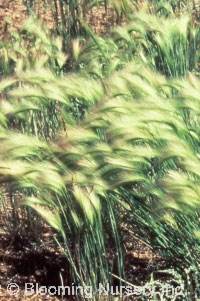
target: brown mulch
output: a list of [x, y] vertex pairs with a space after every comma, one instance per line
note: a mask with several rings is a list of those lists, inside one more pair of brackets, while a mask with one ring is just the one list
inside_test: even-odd
[[[34, 296], [25, 297], [23, 292], [22, 289], [19, 293], [19, 294], [11, 296], [7, 291], [6, 289], [1, 289], [0, 294], [0, 300], [3, 301], [23, 301], [21, 300], [26, 301], [58, 301], [60, 300], [56, 297], [53, 297], [49, 295], [44, 296], [32, 295]], [[71, 300], [70, 298], [69, 301]]]
[[[23, 0], [0, 0], [0, 34], [2, 38], [6, 38], [6, 34], [8, 30], [11, 31], [11, 30], [20, 28], [24, 21], [28, 16], [27, 9], [25, 5], [23, 4]], [[96, 34], [102, 35], [110, 31], [112, 27], [116, 24], [116, 15], [113, 9], [108, 6], [106, 10], [103, 4], [98, 7], [94, 7], [90, 9], [86, 17], [87, 23], [91, 25], [93, 29]], [[55, 28], [53, 15], [52, 11], [47, 4], [45, 0], [41, 0], [36, 3], [39, 3], [35, 9], [36, 13], [39, 17], [43, 24], [51, 30]]]
[[[32, 300], [39, 301], [61, 301], [57, 297], [48, 295], [42, 296], [38, 295], [24, 296], [24, 287], [25, 283], [39, 284], [46, 287], [53, 286], [61, 286], [61, 280], [60, 275], [61, 273], [64, 285], [71, 286], [70, 269], [69, 265], [65, 256], [55, 243], [52, 236], [51, 227], [41, 224], [41, 231], [39, 231], [39, 241], [35, 240], [35, 236], [29, 234], [28, 240], [24, 237], [17, 236], [18, 232], [13, 232], [16, 236], [10, 235], [3, 227], [4, 216], [3, 209], [0, 205], [0, 283], [1, 287], [0, 292], [0, 301], [8, 300], [11, 301], [17, 300], [28, 301]], [[122, 234], [125, 249], [124, 253], [125, 267], [127, 278], [126, 280], [137, 285], [144, 282], [155, 266], [161, 266], [162, 258], [153, 251], [151, 247], [143, 242], [135, 236], [134, 229], [134, 224], [132, 227], [124, 222], [121, 226], [121, 236]], [[6, 288], [9, 283], [16, 283], [20, 289], [18, 294], [13, 296], [9, 294]], [[12, 222], [12, 212], [10, 206], [9, 194], [5, 196], [8, 204], [8, 213]], [[112, 260], [115, 249], [108, 251], [107, 256]], [[63, 300], [68, 301], [74, 301], [73, 296], [64, 297]], [[112, 273], [117, 276], [117, 271]], [[31, 246], [35, 243], [35, 249]]]
[[[37, 245], [37, 250], [31, 249], [30, 245], [20, 241], [20, 237], [15, 241], [8, 234], [2, 231], [0, 237], [0, 282], [1, 286], [0, 293], [0, 301], [8, 300], [11, 301], [17, 300], [22, 301], [29, 301], [33, 300], [38, 301], [61, 301], [58, 297], [48, 295], [42, 296], [38, 295], [24, 296], [24, 287], [25, 283], [39, 284], [46, 287], [53, 286], [61, 286], [61, 280], [60, 275], [61, 273], [64, 285], [71, 285], [70, 272], [69, 274], [70, 268], [66, 258], [55, 244], [52, 237], [51, 230], [47, 225], [45, 230], [43, 227], [41, 234], [41, 245]], [[147, 276], [155, 266], [159, 266], [162, 261], [160, 256], [154, 252], [151, 248], [135, 237], [133, 232], [124, 225], [122, 227], [122, 232], [124, 233], [125, 259], [125, 268], [127, 272], [127, 281], [139, 285], [143, 281], [145, 282]], [[9, 294], [6, 288], [9, 283], [14, 283], [18, 284], [20, 289], [18, 294], [13, 296]], [[65, 297], [63, 300], [68, 301], [72, 301], [74, 300], [72, 296]], [[115, 276], [117, 272], [112, 271]]]

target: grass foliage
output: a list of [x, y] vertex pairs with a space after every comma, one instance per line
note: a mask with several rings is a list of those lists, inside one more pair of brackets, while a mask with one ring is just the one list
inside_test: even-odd
[[[97, 37], [86, 24], [82, 24], [90, 38], [86, 43], [79, 39], [72, 40], [70, 51], [64, 54], [62, 50], [62, 40], [58, 37], [51, 37], [33, 18], [28, 20], [20, 33], [12, 33], [10, 41], [1, 45], [0, 64], [1, 79], [0, 84], [1, 99], [0, 104], [0, 182], [23, 194], [17, 204], [33, 209], [54, 229], [62, 235], [62, 242], [55, 234], [55, 238], [62, 247], [72, 267], [73, 280], [77, 283], [97, 287], [99, 282], [106, 284], [113, 281], [112, 274], [115, 270], [118, 276], [126, 279], [123, 258], [124, 247], [121, 227], [126, 217], [129, 225], [134, 225], [134, 235], [159, 251], [165, 262], [181, 276], [180, 282], [189, 293], [184, 300], [191, 300], [194, 296], [191, 286], [195, 286], [195, 297], [199, 296], [199, 275], [200, 227], [199, 216], [200, 192], [199, 188], [200, 176], [199, 146], [200, 142], [199, 118], [200, 106], [200, 82], [198, 78], [199, 46], [199, 29], [194, 26], [189, 16], [178, 18], [171, 14], [167, 17], [159, 14], [149, 14], [140, 10], [127, 25], [115, 27], [108, 38]], [[128, 13], [125, 1], [114, 2], [117, 10]], [[109, 255], [114, 248], [113, 256]]]

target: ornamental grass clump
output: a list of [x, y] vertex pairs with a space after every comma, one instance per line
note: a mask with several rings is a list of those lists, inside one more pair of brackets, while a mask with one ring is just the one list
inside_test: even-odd
[[[54, 234], [55, 239], [71, 264], [73, 281], [81, 286], [92, 285], [95, 293], [100, 282], [105, 285], [114, 282], [113, 275], [126, 280], [128, 276], [124, 268], [124, 258], [126, 254], [121, 228], [126, 222], [134, 235], [159, 252], [169, 273], [180, 276], [179, 283], [183, 284], [186, 292], [194, 285], [187, 281], [189, 272], [196, 289], [196, 298], [199, 293], [199, 200], [200, 165], [199, 160], [199, 79], [189, 72], [196, 68], [196, 63], [191, 67], [188, 62], [193, 52], [183, 52], [188, 43], [189, 19], [185, 17], [181, 19], [159, 19], [142, 13], [135, 16], [136, 23], [122, 28], [114, 29], [114, 35], [106, 39], [97, 37], [86, 27], [92, 38], [81, 48], [79, 55], [74, 57], [73, 68], [64, 73], [46, 37], [45, 48], [41, 41], [44, 33], [40, 33], [39, 44], [46, 53], [48, 60], [41, 55], [37, 55], [37, 64], [29, 58], [20, 57], [22, 62], [16, 60], [12, 75], [1, 80], [0, 89], [2, 95], [0, 115], [0, 182], [10, 185], [21, 192], [20, 205], [31, 208], [61, 236]], [[45, 134], [45, 125], [53, 128], [51, 108], [56, 108], [57, 128], [53, 135]], [[37, 36], [37, 29], [33, 26], [32, 36]], [[190, 300], [194, 295], [191, 290], [186, 299]], [[179, 58], [178, 71], [173, 65]], [[25, 127], [16, 127], [21, 121]], [[167, 23], [169, 28], [163, 31]], [[80, 115], [74, 114], [82, 110]]]

